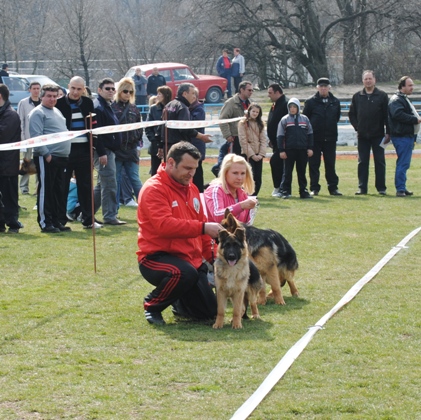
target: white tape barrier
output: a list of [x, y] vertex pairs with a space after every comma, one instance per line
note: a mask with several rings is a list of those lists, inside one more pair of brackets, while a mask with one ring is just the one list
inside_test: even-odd
[[[174, 120], [164, 121], [155, 121], [107, 126], [93, 129], [91, 134], [98, 135], [119, 132], [124, 132], [144, 128], [166, 124], [169, 129], [191, 129], [200, 128], [238, 121], [244, 117], [235, 118], [222, 120], [196, 121], [178, 121]], [[0, 147], [0, 151], [21, 149], [31, 147], [31, 148], [49, 145], [70, 140], [76, 137], [84, 135], [90, 132], [92, 130], [83, 130], [81, 131], [70, 131], [44, 135], [13, 143], [1, 144]]]
[[324, 324], [345, 305], [350, 302], [369, 281], [373, 279], [384, 266], [416, 235], [421, 231], [421, 226], [406, 236], [402, 241], [388, 252], [373, 268], [350, 289], [336, 305], [313, 326], [309, 328], [309, 331], [298, 341], [290, 349], [270, 373], [259, 387], [243, 405], [232, 416], [231, 420], [245, 420], [257, 407], [260, 403], [283, 376], [289, 368], [302, 352], [318, 331], [323, 328]]

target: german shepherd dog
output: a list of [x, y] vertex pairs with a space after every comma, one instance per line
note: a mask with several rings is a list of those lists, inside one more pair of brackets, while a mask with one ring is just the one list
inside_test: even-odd
[[[213, 328], [218, 329], [223, 327], [227, 300], [231, 298], [233, 305], [233, 311], [232, 328], [237, 329], [242, 328], [242, 318], [244, 314], [247, 318], [246, 309], [249, 301], [253, 318], [260, 318], [257, 306], [257, 297], [259, 292], [264, 285], [263, 281], [258, 271], [248, 257], [248, 251], [245, 236], [245, 230], [240, 224], [232, 233], [224, 229], [219, 232], [218, 237], [219, 243], [217, 256], [214, 266], [214, 271], [217, 301], [217, 316]], [[234, 217], [230, 214], [227, 219], [234, 219]]]
[[298, 291], [295, 285], [294, 280], [295, 271], [298, 269], [298, 263], [295, 251], [286, 239], [279, 233], [271, 229], [260, 229], [253, 226], [240, 224], [232, 215], [228, 209], [225, 212], [225, 217], [221, 223], [226, 230], [233, 233], [241, 225], [245, 230], [247, 244], [250, 259], [254, 262], [265, 282], [271, 286], [271, 292], [267, 296], [265, 287], [262, 288], [259, 294], [258, 304], [265, 304], [268, 297], [273, 297], [277, 304], [286, 305], [282, 294], [281, 288], [287, 281], [289, 286], [292, 296], [298, 296]]

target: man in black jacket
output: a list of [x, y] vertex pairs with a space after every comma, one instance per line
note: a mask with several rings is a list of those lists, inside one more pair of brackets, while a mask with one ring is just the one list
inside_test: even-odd
[[[117, 219], [118, 206], [117, 199], [117, 186], [115, 156], [115, 151], [121, 148], [121, 137], [120, 133], [107, 133], [98, 135], [95, 142], [94, 165], [98, 173], [98, 182], [94, 189], [94, 196], [95, 214], [102, 205], [103, 223], [116, 226], [126, 224], [126, 222]], [[115, 92], [115, 84], [113, 80], [109, 78], [105, 78], [99, 83], [98, 94], [98, 98], [94, 100], [94, 105], [98, 128], [113, 125], [118, 125], [118, 120], [113, 111], [111, 105]]]
[[338, 136], [338, 131], [337, 124], [341, 115], [340, 101], [330, 92], [330, 82], [327, 77], [318, 78], [317, 85], [318, 92], [313, 96], [306, 100], [303, 112], [310, 120], [314, 134], [314, 143], [313, 156], [309, 159], [310, 185], [311, 195], [318, 195], [321, 187], [319, 183], [320, 177], [320, 173], [321, 155], [323, 155], [325, 170], [325, 175], [330, 195], [339, 196], [343, 195], [338, 190], [339, 179], [336, 173], [335, 167], [336, 161], [336, 144]]
[[149, 97], [153, 95], [157, 95], [157, 88], [161, 86], [166, 85], [166, 80], [164, 76], [160, 74], [158, 69], [159, 68], [155, 67], [152, 70], [152, 74], [148, 77], [147, 82], [147, 96]]
[[[168, 120], [183, 120], [190, 121], [191, 117], [190, 116], [189, 106], [197, 100], [195, 86], [190, 83], [184, 83], [179, 86], [176, 98], [168, 103], [165, 107], [163, 114], [163, 119]], [[194, 129], [176, 129], [174, 128], [165, 130], [165, 126], [162, 126], [161, 139], [161, 143], [159, 149], [164, 149], [165, 155], [172, 145], [182, 141], [190, 141], [194, 138], [197, 138], [205, 143], [209, 143], [212, 142], [211, 135], [201, 133]], [[165, 145], [165, 131], [167, 131], [167, 140]], [[165, 146], [168, 148], [165, 150]], [[158, 152], [160, 155], [161, 151]]]
[[405, 197], [414, 194], [406, 189], [406, 173], [410, 166], [413, 148], [420, 128], [421, 118], [410, 101], [407, 96], [411, 95], [414, 88], [414, 84], [411, 78], [404, 76], [399, 81], [397, 93], [393, 95], [389, 102], [388, 109], [388, 114], [391, 137], [392, 142], [395, 148], [397, 156], [395, 176], [396, 197]]
[[273, 149], [273, 153], [270, 159], [270, 165], [274, 189], [271, 196], [278, 197], [282, 197], [282, 193], [280, 190], [281, 183], [283, 178], [284, 170], [284, 162], [280, 157], [276, 139], [278, 126], [281, 119], [288, 114], [287, 99], [283, 93], [282, 87], [279, 84], [275, 83], [268, 86], [268, 96], [273, 103], [270, 111], [269, 112], [267, 123], [267, 133], [269, 140], [269, 146]]
[[[0, 233], [6, 232], [6, 224], [9, 228], [7, 233], [18, 233], [23, 226], [18, 220], [19, 207], [18, 202], [18, 180], [20, 152], [18, 148], [17, 150], [8, 150], [0, 152], [0, 193], [1, 199], [0, 204], [4, 205], [0, 213]], [[9, 90], [6, 85], [0, 83], [0, 144], [4, 144], [18, 142], [21, 140], [21, 124], [19, 116], [16, 111], [12, 108], [9, 99]]]
[[375, 187], [380, 195], [386, 195], [386, 166], [384, 148], [380, 146], [383, 136], [387, 144], [390, 140], [389, 129], [387, 114], [388, 102], [388, 97], [385, 92], [375, 87], [376, 80], [373, 71], [369, 70], [364, 70], [362, 77], [364, 88], [353, 95], [349, 113], [349, 119], [354, 128], [357, 133], [358, 143], [358, 172], [359, 190], [354, 194], [359, 195], [367, 195], [368, 186], [370, 153], [372, 149], [375, 168]]
[[[91, 169], [92, 163], [90, 153], [90, 146], [88, 134], [71, 139], [71, 150], [65, 176], [65, 197], [67, 197], [71, 178], [74, 171], [76, 177], [78, 198], [82, 214], [82, 224], [85, 229], [100, 228], [102, 225], [94, 221], [92, 213], [92, 184]], [[62, 97], [57, 100], [56, 108], [60, 110], [66, 120], [66, 125], [69, 131], [81, 131], [90, 128], [89, 114], [94, 112], [93, 100], [83, 95], [85, 91], [85, 80], [77, 75], [70, 80], [68, 87], [68, 94]], [[61, 224], [65, 225], [68, 220], [61, 220]], [[96, 124], [95, 118], [92, 124], [94, 129]]]

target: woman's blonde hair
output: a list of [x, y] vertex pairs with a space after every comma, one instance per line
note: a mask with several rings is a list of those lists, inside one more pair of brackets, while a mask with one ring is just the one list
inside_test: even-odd
[[119, 81], [117, 91], [115, 97], [116, 102], [122, 101], [121, 100], [121, 95], [124, 89], [125, 90], [131, 91], [130, 96], [129, 103], [134, 104], [135, 102], [135, 87], [133, 79], [129, 77], [125, 77]]
[[222, 185], [223, 189], [227, 192], [230, 192], [226, 180], [226, 175], [228, 171], [234, 163], [244, 164], [246, 171], [246, 175], [245, 180], [243, 184], [243, 188], [246, 193], [250, 195], [255, 191], [255, 185], [252, 172], [252, 169], [249, 163], [242, 156], [231, 153], [228, 153], [224, 158], [221, 165], [218, 178], [210, 183], [218, 183]]

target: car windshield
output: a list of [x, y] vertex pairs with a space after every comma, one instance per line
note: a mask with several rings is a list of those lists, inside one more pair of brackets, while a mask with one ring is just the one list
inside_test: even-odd
[[29, 83], [36, 81], [40, 83], [42, 87], [45, 84], [52, 84], [57, 85], [57, 83], [53, 81], [53, 80], [46, 76], [40, 75], [26, 75], [22, 77], [26, 79], [30, 82]]

